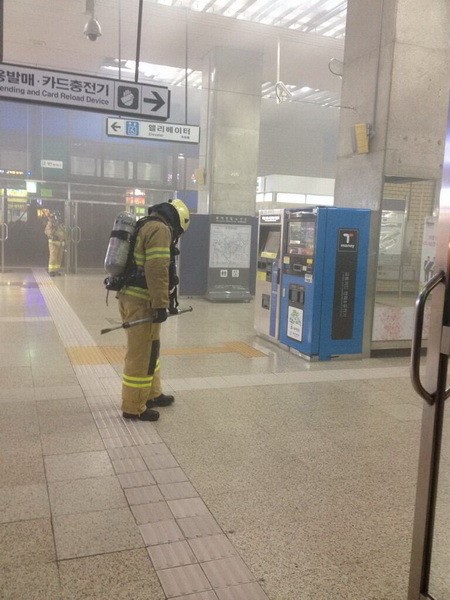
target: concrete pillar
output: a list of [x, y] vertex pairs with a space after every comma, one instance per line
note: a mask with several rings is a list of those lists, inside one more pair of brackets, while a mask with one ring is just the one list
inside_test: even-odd
[[[446, 0], [434, 0], [425, 3], [421, 0], [349, 0], [346, 31], [339, 140], [335, 193], [336, 206], [365, 207], [374, 211], [370, 254], [368, 299], [374, 300], [382, 200], [385, 182], [396, 178], [437, 180], [441, 177], [450, 76], [448, 27], [450, 3]], [[354, 125], [364, 123], [370, 126], [369, 152], [360, 154], [355, 151]], [[373, 314], [373, 307], [368, 306], [367, 313]], [[366, 340], [366, 349], [371, 340]]]
[[262, 72], [262, 55], [254, 52], [248, 52], [232, 48], [216, 47], [205, 59], [203, 74], [203, 89], [201, 123], [200, 166], [204, 170], [205, 182], [199, 185], [198, 213], [222, 214], [251, 215], [255, 214], [255, 201], [259, 143]]
[[[425, 6], [422, 0], [349, 0], [345, 45], [338, 157], [335, 193], [337, 204], [343, 206], [367, 207], [376, 210], [380, 208], [384, 176], [439, 179], [441, 175], [450, 74], [449, 67], [448, 40], [449, 0], [434, 0]], [[369, 123], [372, 130], [368, 154], [358, 154], [354, 151], [352, 127], [358, 123]]]

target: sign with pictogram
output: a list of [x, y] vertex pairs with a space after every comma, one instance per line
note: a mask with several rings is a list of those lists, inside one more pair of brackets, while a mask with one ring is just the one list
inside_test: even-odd
[[109, 117], [107, 119], [107, 135], [121, 137], [133, 137], [145, 139], [191, 143], [199, 143], [200, 127], [186, 124], [164, 123], [138, 120], [116, 119]]
[[157, 120], [167, 120], [170, 115], [170, 91], [166, 86], [149, 85], [50, 70], [37, 69], [30, 67], [0, 63], [0, 99], [28, 102], [100, 112], [104, 112], [150, 118]]

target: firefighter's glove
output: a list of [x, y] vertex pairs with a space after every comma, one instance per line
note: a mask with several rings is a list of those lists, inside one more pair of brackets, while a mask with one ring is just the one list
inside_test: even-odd
[[153, 319], [153, 323], [161, 323], [165, 321], [166, 321], [168, 315], [167, 313], [167, 309], [165, 308], [159, 308], [161, 309], [156, 309], [154, 318]]

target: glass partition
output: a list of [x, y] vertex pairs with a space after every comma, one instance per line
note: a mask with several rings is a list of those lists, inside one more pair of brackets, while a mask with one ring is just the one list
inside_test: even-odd
[[24, 267], [37, 266], [46, 267], [48, 263], [48, 240], [44, 232], [49, 215], [54, 212], [58, 213], [62, 222], [64, 223], [65, 204], [68, 196], [68, 188], [67, 184], [40, 182], [31, 182], [18, 177], [0, 178], [0, 191], [2, 198], [2, 270], [11, 267]]
[[431, 180], [414, 180], [398, 178], [387, 178], [385, 182], [381, 212], [380, 232], [372, 346], [374, 349], [402, 347], [410, 348], [414, 318], [414, 308], [417, 295], [433, 272], [436, 239], [435, 228], [437, 220], [433, 215], [436, 209], [436, 182]]
[[48, 267], [48, 240], [44, 231], [49, 215], [54, 212], [58, 212], [66, 230], [65, 256], [63, 267], [67, 273], [76, 273], [79, 269], [90, 268], [103, 269], [103, 260], [114, 220], [118, 213], [127, 210], [139, 217], [146, 215], [149, 206], [165, 201], [175, 196], [175, 192], [170, 189], [137, 188], [133, 187], [78, 184], [55, 182], [32, 182], [19, 178], [0, 179], [0, 234], [2, 270], [14, 267]]

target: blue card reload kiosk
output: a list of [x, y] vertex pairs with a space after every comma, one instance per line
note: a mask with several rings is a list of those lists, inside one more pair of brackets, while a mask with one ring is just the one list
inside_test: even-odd
[[280, 312], [279, 342], [306, 357], [327, 360], [334, 356], [357, 354], [362, 351], [368, 250], [371, 210], [333, 207], [312, 207], [303, 209], [291, 209], [286, 211], [286, 222], [283, 249]]

